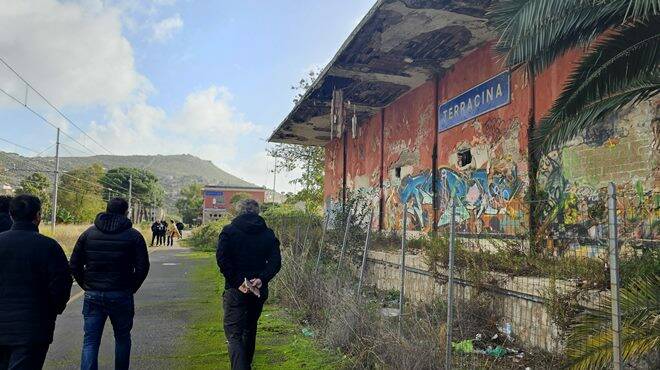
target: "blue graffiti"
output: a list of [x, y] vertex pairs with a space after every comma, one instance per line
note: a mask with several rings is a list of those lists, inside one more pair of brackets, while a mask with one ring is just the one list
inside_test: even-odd
[[[485, 214], [492, 215], [500, 213], [501, 208], [516, 195], [521, 186], [517, 173], [517, 167], [513, 166], [510, 176], [494, 175], [489, 179], [486, 169], [475, 170], [468, 175], [462, 175], [449, 168], [439, 168], [436, 183], [438, 198], [438, 205], [441, 211], [438, 225], [445, 225], [449, 223], [451, 217], [448, 213], [451, 198], [457, 199], [456, 220], [461, 221], [467, 220], [472, 212], [478, 218]], [[406, 176], [402, 181], [399, 191], [399, 196], [401, 201], [409, 204], [408, 213], [418, 228], [424, 228], [429, 223], [429, 216], [423, 209], [423, 205], [433, 203], [433, 183], [431, 171], [426, 171], [414, 176]]]

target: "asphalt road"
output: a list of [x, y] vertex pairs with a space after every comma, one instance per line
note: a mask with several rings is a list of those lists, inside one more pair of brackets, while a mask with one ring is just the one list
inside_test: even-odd
[[[150, 254], [151, 267], [148, 277], [135, 297], [136, 311], [132, 333], [132, 342], [131, 369], [158, 369], [162, 370], [171, 368], [171, 358], [177, 354], [177, 346], [183, 339], [186, 327], [191, 322], [191, 313], [186, 303], [191, 299], [189, 273], [198, 260], [186, 257], [190, 252], [187, 248], [158, 248]], [[82, 296], [75, 297], [80, 291], [80, 287], [74, 286], [71, 295], [75, 300], [68, 305], [64, 313], [57, 318], [54, 341], [50, 348], [45, 365], [46, 369], [79, 369], [83, 334], [82, 324]], [[114, 369], [114, 340], [111, 326], [108, 319], [104, 332], [99, 357], [99, 369]]]

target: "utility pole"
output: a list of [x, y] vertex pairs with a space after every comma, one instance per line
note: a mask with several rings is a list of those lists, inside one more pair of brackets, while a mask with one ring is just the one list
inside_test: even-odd
[[128, 199], [128, 204], [129, 214], [131, 217], [132, 219], [132, 175], [133, 174], [129, 175], [129, 180]]
[[51, 225], [51, 231], [54, 235], [54, 233], [56, 222], [57, 207], [58, 193], [59, 171], [59, 157], [60, 135], [60, 128], [57, 128], [56, 144], [55, 151], [55, 164], [54, 179], [52, 200], [52, 204]]

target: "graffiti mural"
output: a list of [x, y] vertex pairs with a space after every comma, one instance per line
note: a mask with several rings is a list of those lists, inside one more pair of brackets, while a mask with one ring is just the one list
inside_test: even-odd
[[520, 191], [522, 184], [518, 177], [517, 167], [513, 165], [508, 174], [501, 173], [490, 176], [484, 168], [472, 171], [468, 174], [461, 174], [449, 168], [439, 168], [438, 185], [439, 226], [449, 225], [451, 218], [451, 202], [452, 196], [456, 201], [456, 220], [463, 223], [462, 228], [463, 232], [478, 233], [486, 232], [493, 233], [513, 233], [523, 226], [524, 216], [524, 209], [520, 200], [515, 197]]
[[406, 176], [402, 181], [399, 191], [399, 200], [403, 203], [408, 203], [407, 215], [412, 222], [411, 225], [414, 229], [421, 230], [430, 224], [429, 207], [432, 207], [433, 197], [432, 175], [431, 171], [426, 171], [414, 176]]
[[619, 218], [618, 232], [622, 240], [634, 240], [638, 243], [657, 243], [659, 232], [657, 225], [660, 214], [660, 193], [658, 189], [658, 171], [660, 160], [656, 145], [660, 133], [653, 130], [653, 123], [657, 115], [653, 105], [643, 102], [636, 111], [622, 111], [586, 131], [560, 149], [552, 152], [542, 158], [539, 170], [539, 203], [543, 206], [538, 210], [542, 222], [538, 231], [554, 242], [551, 247], [557, 254], [567, 250], [587, 256], [594, 256], [606, 252], [605, 239], [607, 235], [607, 187], [610, 182], [615, 182], [617, 191], [617, 211]]
[[[462, 174], [449, 168], [438, 168], [438, 177], [436, 184], [438, 195], [439, 217], [438, 226], [448, 225], [451, 218], [450, 213], [450, 200], [453, 196], [457, 200], [456, 217], [458, 222], [471, 221], [464, 226], [464, 231], [479, 233], [484, 232], [493, 232], [500, 233], [521, 225], [524, 212], [519, 202], [513, 203], [514, 198], [520, 191], [522, 185], [518, 178], [517, 168], [513, 166], [508, 175], [502, 174], [495, 174], [490, 177], [485, 169], [474, 170], [467, 174]], [[408, 204], [408, 217], [415, 229], [421, 230], [430, 224], [431, 220], [433, 197], [432, 171], [426, 171], [418, 174], [407, 176], [402, 180], [398, 195], [401, 202]]]

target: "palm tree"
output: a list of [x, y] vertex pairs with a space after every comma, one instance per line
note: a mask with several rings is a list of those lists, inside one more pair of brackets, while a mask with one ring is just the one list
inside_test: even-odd
[[660, 91], [660, 77], [658, 66], [660, 59], [660, 0], [500, 0], [491, 9], [488, 15], [501, 36], [494, 48], [504, 56], [505, 64], [510, 67], [525, 65], [532, 76], [541, 72], [568, 51], [578, 47], [585, 47], [587, 51], [570, 76], [561, 94], [556, 100], [549, 113], [536, 128], [530, 144], [535, 156], [551, 151], [590, 127], [597, 125], [611, 113], [654, 96]]
[[[623, 360], [630, 361], [644, 356], [660, 348], [660, 278], [656, 274], [651, 276], [635, 278], [620, 291], [620, 306], [622, 314], [621, 349]], [[567, 352], [572, 364], [571, 368], [576, 370], [599, 369], [611, 366], [612, 358], [612, 338], [610, 300], [605, 298], [599, 305], [597, 310], [584, 313], [572, 327], [567, 340]]]

